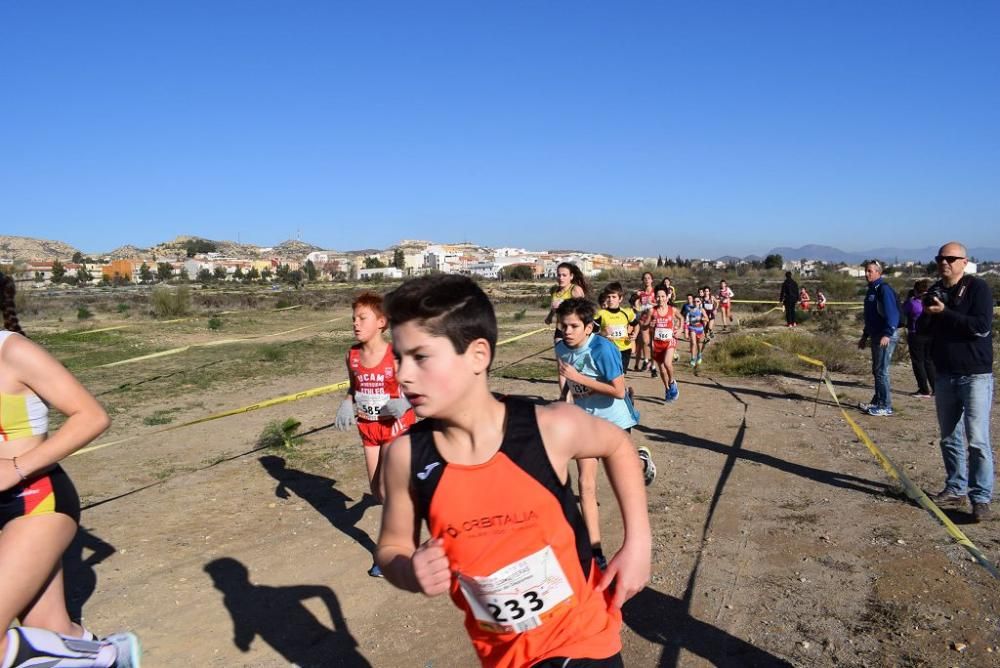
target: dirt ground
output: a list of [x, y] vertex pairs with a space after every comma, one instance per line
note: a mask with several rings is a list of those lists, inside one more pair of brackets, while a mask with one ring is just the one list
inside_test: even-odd
[[[357, 434], [331, 429], [339, 393], [158, 434], [148, 418], [166, 410], [175, 422], [341, 380], [346, 321], [278, 339], [313, 338], [289, 344], [290, 356], [267, 361], [246, 347], [232, 348], [226, 361], [185, 378], [186, 369], [211, 360], [221, 349], [110, 369], [80, 369], [79, 376], [110, 406], [116, 422], [102, 442], [140, 433], [140, 438], [66, 461], [86, 506], [79, 540], [67, 557], [72, 608], [99, 634], [127, 627], [142, 637], [146, 666], [415, 666], [423, 668], [477, 665], [457, 611], [445, 597], [432, 600], [396, 590], [383, 580], [366, 577], [380, 513], [365, 494], [365, 470]], [[648, 491], [654, 542], [652, 581], [625, 609], [624, 659], [631, 666], [1000, 666], [1000, 584], [954, 543], [930, 514], [900, 498], [866, 448], [858, 442], [824, 391], [817, 403], [815, 370], [757, 379], [726, 377], [714, 371], [710, 359], [696, 378], [684, 354], [679, 365], [680, 399], [665, 406], [660, 381], [630, 372], [642, 418], [633, 441], [651, 448], [660, 474]], [[908, 396], [916, 387], [907, 365], [893, 367], [895, 417], [855, 417], [895, 462], [924, 490], [940, 490], [943, 475], [932, 402]], [[495, 390], [552, 399], [558, 395], [546, 333], [500, 348], [498, 367], [546, 349], [493, 377]], [[258, 448], [257, 439], [266, 423], [293, 415], [302, 421], [306, 440], [294, 450]], [[1000, 521], [972, 525], [966, 512], [951, 515], [994, 563], [1000, 558]], [[132, 343], [139, 351], [206, 339], [204, 330], [177, 328]], [[601, 484], [605, 552], [620, 542], [620, 520], [607, 481]], [[834, 375], [840, 392], [850, 401], [868, 400], [871, 377]], [[534, 329], [542, 314], [504, 315], [501, 336]], [[289, 316], [257, 316], [245, 331], [280, 331]], [[174, 376], [115, 392], [114, 387], [176, 372]], [[300, 322], [320, 322], [338, 314], [296, 315]]]

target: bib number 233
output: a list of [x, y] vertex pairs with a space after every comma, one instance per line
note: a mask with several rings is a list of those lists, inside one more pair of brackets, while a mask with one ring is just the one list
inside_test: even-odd
[[547, 546], [541, 550], [517, 561], [487, 576], [469, 576], [462, 574], [458, 576], [460, 588], [481, 628], [497, 633], [520, 633], [541, 626], [551, 611], [573, 597], [572, 589], [551, 547]]

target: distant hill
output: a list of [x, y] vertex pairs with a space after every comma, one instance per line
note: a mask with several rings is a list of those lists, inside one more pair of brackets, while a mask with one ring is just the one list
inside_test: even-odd
[[7, 258], [17, 261], [27, 261], [33, 259], [69, 259], [79, 250], [63, 242], [18, 236], [0, 235], [0, 257]]
[[[860, 251], [844, 251], [834, 247], [819, 245], [807, 245], [798, 248], [780, 247], [771, 249], [768, 254], [780, 254], [784, 260], [806, 259], [834, 263], [858, 264], [867, 259], [876, 258], [890, 263], [907, 261], [930, 262], [939, 250], [937, 246], [912, 249], [893, 247], [883, 247]], [[980, 261], [1000, 261], [1000, 248], [982, 247], [969, 247], [969, 255]]]
[[274, 254], [299, 260], [302, 260], [311, 252], [324, 250], [321, 247], [298, 240], [287, 240], [272, 248]]

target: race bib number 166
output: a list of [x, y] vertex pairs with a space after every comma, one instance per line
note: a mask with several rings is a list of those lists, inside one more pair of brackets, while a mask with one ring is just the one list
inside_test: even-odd
[[458, 574], [460, 588], [481, 628], [496, 633], [521, 633], [541, 626], [552, 610], [572, 598], [573, 591], [551, 547], [547, 546], [541, 550], [521, 559], [487, 576], [470, 576]]

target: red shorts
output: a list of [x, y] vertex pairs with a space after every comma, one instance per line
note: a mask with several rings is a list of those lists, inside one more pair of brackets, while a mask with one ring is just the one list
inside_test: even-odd
[[668, 342], [654, 342], [652, 350], [652, 356], [654, 361], [658, 363], [666, 363], [669, 355], [672, 357], [671, 351], [676, 348], [676, 339], [672, 339]]
[[729, 303], [724, 302], [720, 304], [720, 308], [727, 313], [729, 313], [731, 304]]
[[801, 303], [801, 308], [807, 312], [810, 308], [810, 303], [809, 301], [805, 301]]
[[358, 420], [357, 425], [363, 447], [380, 447], [390, 442], [400, 435], [406, 432], [415, 421], [415, 415], [413, 410], [408, 410], [401, 419], [397, 419], [372, 421]]

